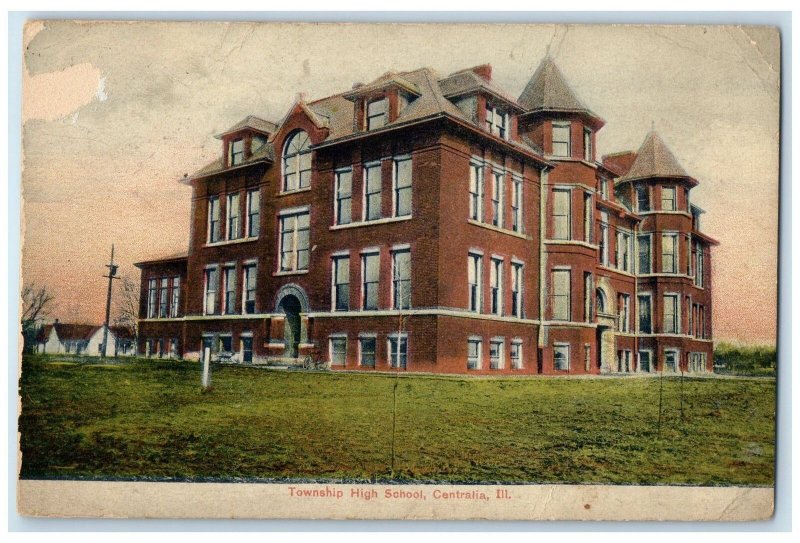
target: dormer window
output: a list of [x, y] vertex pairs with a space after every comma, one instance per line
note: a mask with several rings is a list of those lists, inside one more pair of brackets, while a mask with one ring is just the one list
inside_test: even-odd
[[504, 139], [508, 139], [508, 115], [501, 110], [491, 105], [486, 105], [486, 127], [487, 131]]
[[242, 164], [244, 160], [244, 138], [240, 138], [230, 141], [230, 151], [229, 162], [231, 166]]
[[367, 104], [366, 129], [371, 130], [385, 126], [387, 118], [387, 100], [383, 98], [381, 99], [372, 101]]
[[570, 122], [553, 122], [552, 127], [552, 152], [553, 156], [562, 157], [567, 157], [571, 156], [571, 147], [570, 126]]

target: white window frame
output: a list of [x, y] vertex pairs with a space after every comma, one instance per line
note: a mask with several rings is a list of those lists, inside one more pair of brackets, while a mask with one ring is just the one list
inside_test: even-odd
[[608, 266], [609, 262], [609, 234], [610, 226], [608, 222], [608, 212], [602, 211], [599, 225], [600, 231], [599, 250], [598, 254], [601, 265]]
[[[520, 338], [514, 338], [510, 343], [509, 356], [511, 367], [511, 369], [518, 370], [524, 368], [523, 355], [523, 340]], [[517, 356], [514, 356], [515, 348], [517, 352]]]
[[[209, 266], [204, 269], [204, 300], [203, 309], [204, 315], [212, 315], [219, 314], [219, 305], [220, 307], [218, 296], [220, 284], [220, 270], [219, 266]], [[209, 290], [211, 276], [212, 272], [214, 274], [216, 286], [216, 289], [212, 291]], [[209, 297], [213, 292], [213, 300], [211, 304], [209, 304]], [[209, 311], [209, 305], [213, 306], [211, 307]]]
[[480, 222], [484, 221], [484, 213], [483, 208], [484, 204], [485, 176], [485, 166], [481, 163], [470, 161], [470, 183], [469, 187], [470, 197], [470, 219]]
[[512, 260], [511, 265], [511, 277], [512, 299], [512, 304], [511, 308], [512, 316], [518, 318], [523, 318], [524, 312], [524, 263], [518, 261]]
[[[558, 187], [553, 189], [553, 211], [552, 215], [553, 219], [552, 239], [557, 240], [572, 240], [572, 192], [570, 188], [566, 187]], [[561, 198], [564, 194], [566, 198], [566, 208], [564, 213], [558, 213], [557, 203], [560, 196]], [[559, 220], [565, 221], [566, 232], [560, 232], [559, 227]]]
[[[303, 130], [297, 130], [290, 134], [283, 146], [282, 157], [282, 161], [281, 192], [292, 192], [306, 189], [310, 187], [313, 168], [311, 151], [310, 147], [311, 141], [308, 133]], [[297, 138], [302, 139], [304, 134], [306, 139], [298, 145], [290, 152], [289, 147]], [[303, 157], [308, 154], [308, 168], [302, 168]], [[289, 182], [290, 176], [296, 176], [296, 185], [289, 186]], [[308, 172], [307, 183], [303, 184], [303, 174]], [[295, 161], [293, 165], [292, 160]]]
[[[490, 370], [503, 370], [505, 367], [505, 337], [492, 337], [489, 342], [490, 350]], [[496, 347], [497, 349], [497, 356], [492, 356], [492, 350]]]
[[[346, 366], [347, 361], [348, 339], [347, 334], [332, 334], [329, 336], [328, 347], [328, 357], [331, 366], [343, 367]], [[343, 353], [344, 359], [341, 364], [335, 363], [334, 354], [335, 353], [334, 346], [334, 341], [344, 341], [344, 351]]]
[[225, 236], [226, 240], [233, 240], [241, 238], [241, 221], [240, 196], [239, 192], [233, 192], [226, 195], [225, 226]]
[[[663, 371], [669, 373], [680, 373], [680, 349], [673, 347], [669, 347], [664, 349]], [[675, 366], [674, 370], [667, 370], [667, 357], [669, 353], [674, 354], [675, 362]]]
[[244, 162], [245, 152], [245, 142], [244, 138], [237, 138], [230, 141], [229, 146], [229, 165], [232, 166], [240, 165]]
[[[334, 224], [339, 225], [352, 223], [352, 167], [339, 169], [334, 172], [335, 180], [334, 211]], [[350, 187], [348, 191], [343, 191], [342, 186], [345, 177], [349, 178], [349, 183]], [[342, 212], [345, 207], [348, 211], [346, 221], [343, 216]]]
[[[677, 191], [675, 186], [662, 186], [661, 191], [661, 211], [677, 211]], [[670, 207], [665, 206], [665, 202], [671, 202]], [[669, 196], [671, 192], [671, 199]]]
[[490, 313], [502, 317], [504, 308], [504, 291], [503, 286], [504, 280], [503, 276], [504, 260], [502, 257], [492, 256], [490, 263]]
[[[393, 198], [392, 205], [393, 217], [411, 217], [413, 210], [413, 167], [412, 156], [405, 156], [395, 157], [392, 162], [393, 170], [392, 179], [393, 191], [392, 189]], [[407, 185], [399, 186], [400, 178], [399, 173], [400, 169], [399, 164], [408, 162], [408, 181]], [[408, 198], [408, 210], [401, 213], [400, 204], [402, 191], [408, 191], [410, 194]]]
[[[311, 221], [309, 207], [292, 210], [284, 210], [279, 213], [279, 240], [278, 271], [284, 273], [289, 273], [307, 270], [310, 265], [311, 247], [310, 236]], [[284, 246], [284, 234], [292, 232], [292, 245], [291, 250], [287, 252]], [[308, 247], [304, 249], [299, 249], [299, 243], [303, 231], [307, 232], [308, 240]], [[305, 267], [300, 267], [300, 255], [301, 251], [308, 252], [308, 257]], [[299, 227], [299, 218], [306, 215], [308, 219], [308, 228], [303, 228]], [[285, 266], [284, 259], [284, 253], [291, 255], [291, 259], [292, 265], [289, 267]], [[293, 230], [287, 230], [285, 226], [290, 219], [293, 219]]]
[[[377, 349], [378, 343], [376, 334], [363, 333], [358, 336], [358, 365], [361, 367], [377, 367]], [[372, 365], [364, 365], [364, 341], [369, 341], [370, 339], [374, 345], [373, 357], [374, 357]]]
[[[572, 157], [571, 122], [552, 122], [551, 138], [552, 156], [559, 157]], [[557, 128], [561, 130], [566, 129], [566, 141], [556, 139]], [[557, 151], [557, 144], [562, 145], [566, 144], [566, 153], [564, 153]]]
[[260, 233], [260, 199], [261, 193], [260, 189], [247, 189], [247, 200], [246, 204], [247, 210], [246, 223], [246, 237], [255, 239], [259, 237]]
[[207, 243], [216, 243], [222, 240], [221, 215], [220, 195], [212, 195], [208, 197], [207, 238]]
[[[408, 367], [409, 346], [408, 333], [405, 332], [401, 333], [395, 333], [387, 335], [387, 352], [389, 356], [389, 366], [393, 369], [407, 369]], [[396, 354], [398, 359], [402, 351], [401, 350], [401, 346], [405, 346], [405, 360], [401, 366], [395, 356]], [[397, 345], [397, 353], [393, 349], [392, 344], [393, 340]]]
[[[342, 253], [331, 255], [331, 311], [350, 311], [350, 253]], [[347, 284], [346, 293], [346, 307], [339, 308], [339, 286]], [[342, 263], [345, 263], [343, 269], [347, 269], [347, 283], [339, 283], [338, 272]]]
[[[653, 237], [652, 233], [647, 233], [643, 234], [638, 234], [637, 237], [636, 253], [637, 271], [640, 274], [649, 274], [653, 272]], [[641, 241], [647, 239], [646, 245], [647, 247], [647, 269], [642, 269], [642, 245]]]
[[[663, 294], [662, 302], [663, 306], [662, 311], [663, 325], [662, 327], [665, 334], [680, 334], [681, 322], [680, 316], [681, 310], [681, 303], [680, 294], [673, 292], [668, 292]], [[669, 330], [667, 318], [667, 298], [675, 299], [674, 308], [673, 323], [672, 330]]]
[[[411, 308], [411, 275], [412, 271], [411, 252], [410, 247], [403, 247], [393, 248], [391, 252], [391, 271], [392, 275], [391, 292], [392, 308], [398, 310], [405, 310]], [[408, 278], [400, 278], [398, 275], [397, 256], [402, 254], [408, 255], [409, 264], [408, 265]], [[403, 286], [403, 283], [407, 284], [407, 288]], [[404, 304], [403, 299], [407, 299]], [[398, 298], [398, 290], [400, 295]]]
[[170, 302], [170, 317], [175, 318], [179, 316], [181, 283], [180, 276], [173, 276], [171, 283]]
[[630, 332], [630, 320], [631, 312], [630, 295], [625, 293], [620, 293], [619, 296], [618, 306], [619, 320], [619, 328], [621, 332]]
[[[569, 343], [557, 342], [553, 344], [553, 367], [554, 371], [562, 371], [571, 372], [571, 344]], [[556, 364], [558, 350], [565, 352], [566, 368], [559, 368]]]
[[[637, 353], [637, 372], [646, 373], [651, 373], [655, 372], [655, 368], [654, 351], [651, 349], [640, 349]], [[648, 371], [642, 370], [642, 362], [641, 358], [643, 353], [646, 353], [649, 357]]]
[[[235, 265], [226, 265], [222, 267], [221, 281], [222, 304], [222, 314], [236, 314], [237, 283], [237, 271]], [[229, 308], [229, 301], [231, 301], [233, 307]], [[230, 276], [232, 276], [232, 281], [230, 281]]]
[[[636, 329], [638, 333], [648, 334], [653, 333], [653, 296], [651, 292], [639, 292], [636, 299], [637, 309], [637, 316]], [[642, 308], [641, 299], [646, 297], [649, 301], [648, 305], [650, 310], [647, 312], [649, 323], [649, 330], [643, 330], [641, 325], [642, 323], [642, 318], [645, 314]]]
[[[256, 305], [257, 295], [257, 264], [253, 262], [245, 262], [242, 266], [242, 314], [255, 314], [257, 311]], [[253, 311], [248, 311], [247, 306], [249, 300], [247, 295], [252, 292]], [[253, 281], [253, 287], [251, 290], [248, 283], [251, 276]]]
[[[482, 283], [483, 263], [483, 255], [475, 252], [468, 252], [468, 308], [470, 312], [482, 313], [482, 293], [483, 287]], [[475, 303], [473, 303], [473, 287], [475, 290]], [[474, 275], [474, 282], [470, 281], [470, 275]]]
[[[380, 250], [365, 250], [361, 252], [361, 304], [360, 306], [362, 310], [377, 310], [380, 306]], [[369, 282], [369, 286], [374, 284], [375, 292], [375, 307], [367, 307], [368, 303], [367, 263], [370, 257], [377, 258], [377, 279]]]
[[584, 127], [583, 132], [584, 154], [584, 160], [588, 162], [592, 162], [594, 158], [594, 152], [592, 142], [593, 131], [589, 127]]
[[500, 228], [504, 228], [505, 189], [505, 172], [501, 170], [497, 170], [493, 169], [492, 176], [492, 225]]
[[[661, 241], [661, 273], [679, 274], [679, 236], [677, 232], [662, 232]], [[671, 259], [666, 258], [667, 253], [665, 252], [666, 247], [665, 240], [669, 238], [674, 240], [672, 244], [673, 250], [671, 254]], [[666, 265], [670, 261], [672, 270], [667, 268], [671, 267]]]
[[[363, 181], [362, 186], [362, 195], [363, 199], [362, 214], [362, 221], [365, 222], [379, 220], [383, 218], [382, 207], [382, 165], [380, 161], [364, 163], [362, 174]], [[369, 183], [370, 175], [369, 171], [377, 171], [377, 183], [378, 191], [374, 190], [370, 191]], [[372, 216], [373, 207], [369, 197], [377, 195], [376, 202], [377, 212], [377, 216]]]
[[148, 281], [148, 294], [147, 317], [150, 318], [156, 318], [158, 314], [158, 291], [159, 287], [158, 278], [150, 278]]
[[[572, 286], [571, 282], [572, 272], [571, 268], [563, 267], [554, 267], [551, 272], [551, 306], [552, 320], [557, 321], [571, 321], [571, 294]], [[567, 289], [566, 293], [560, 293], [556, 292], [556, 274], [566, 274], [567, 282]], [[565, 315], [561, 315], [561, 311], [557, 311], [558, 301], [565, 298]]]
[[[378, 99], [368, 100], [365, 105], [365, 127], [367, 131], [376, 129], [388, 125], [389, 106], [387, 97], [383, 97]], [[378, 113], [371, 113], [372, 106], [378, 104], [382, 105], [382, 110]]]
[[[467, 370], [482, 370], [482, 345], [483, 341], [481, 337], [477, 336], [470, 336], [467, 341]], [[470, 349], [471, 345], [476, 345], [476, 353], [474, 357], [470, 356]], [[471, 368], [470, 366], [470, 360], [474, 358], [475, 362]]]
[[524, 204], [524, 185], [523, 178], [515, 174], [512, 174], [512, 201], [511, 205], [512, 217], [512, 230], [519, 233], [523, 232], [524, 228], [523, 222], [524, 212], [523, 208]]

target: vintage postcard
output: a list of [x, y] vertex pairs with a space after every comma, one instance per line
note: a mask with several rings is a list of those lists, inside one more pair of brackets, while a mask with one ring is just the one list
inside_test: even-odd
[[416, 519], [755, 520], [772, 516], [775, 476], [777, 242], [779, 170], [780, 34], [770, 27], [482, 24], [335, 24], [49, 21], [28, 21], [24, 30], [21, 331], [18, 510], [23, 515], [69, 517]]

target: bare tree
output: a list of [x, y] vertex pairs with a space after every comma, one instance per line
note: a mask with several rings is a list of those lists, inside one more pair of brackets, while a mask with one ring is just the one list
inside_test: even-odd
[[23, 344], [24, 352], [34, 352], [36, 344], [36, 338], [38, 333], [42, 326], [44, 320], [48, 315], [49, 307], [54, 299], [45, 286], [38, 287], [34, 284], [30, 284], [23, 287], [21, 295], [22, 299], [22, 305], [21, 324], [24, 344]]
[[138, 340], [138, 326], [140, 295], [140, 287], [138, 283], [128, 277], [122, 277], [119, 288], [119, 295], [115, 297], [116, 313], [117, 315], [113, 325], [126, 329], [135, 340]]

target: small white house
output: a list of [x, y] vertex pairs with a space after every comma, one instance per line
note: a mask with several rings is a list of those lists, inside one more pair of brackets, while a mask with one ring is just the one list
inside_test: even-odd
[[[99, 356], [101, 352], [104, 326], [62, 323], [57, 321], [53, 324], [44, 326], [39, 334], [37, 344], [37, 353], [44, 354], [67, 354], [93, 356]], [[109, 327], [107, 341], [106, 356], [129, 356], [134, 354], [136, 350], [129, 347], [133, 342], [124, 331], [113, 327]]]

